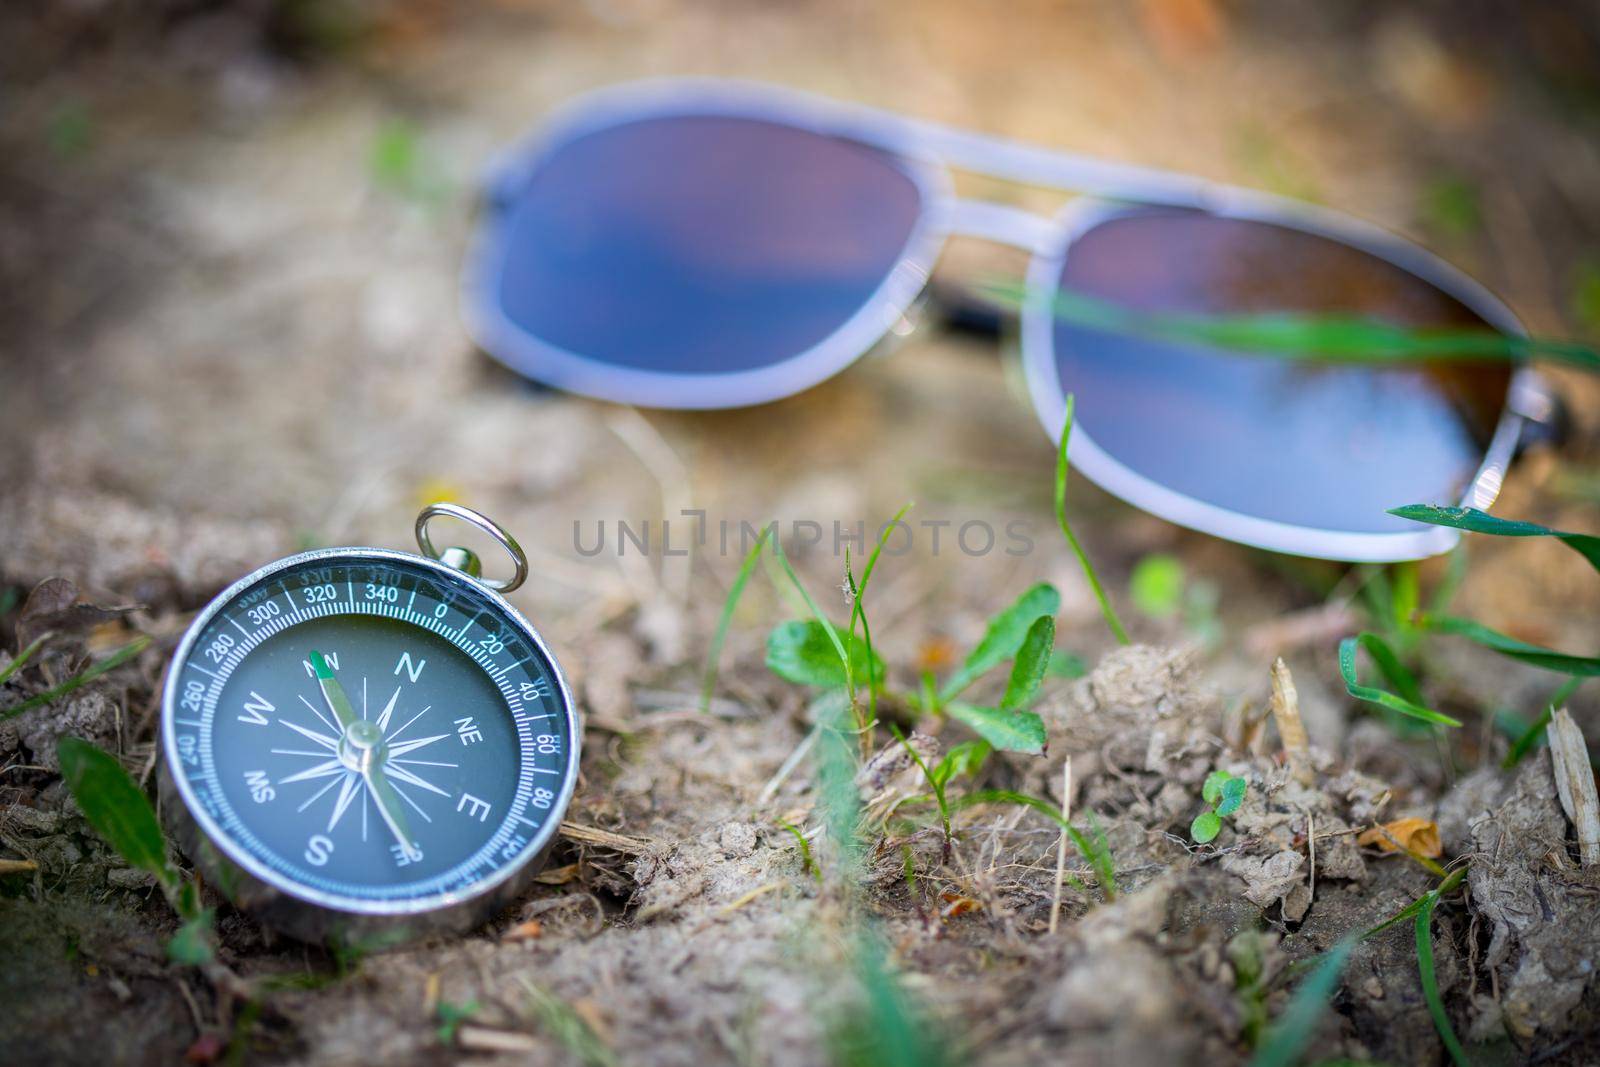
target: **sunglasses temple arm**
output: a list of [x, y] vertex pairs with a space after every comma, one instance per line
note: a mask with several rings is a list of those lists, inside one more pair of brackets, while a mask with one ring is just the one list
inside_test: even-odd
[[1507, 401], [1511, 410], [1522, 417], [1523, 421], [1516, 445], [1516, 454], [1520, 455], [1533, 448], [1542, 447], [1558, 448], [1569, 440], [1572, 432], [1572, 421], [1569, 406], [1547, 377], [1536, 372], [1529, 372], [1519, 376]]

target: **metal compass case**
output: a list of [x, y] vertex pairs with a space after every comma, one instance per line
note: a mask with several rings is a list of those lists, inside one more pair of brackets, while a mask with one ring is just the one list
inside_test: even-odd
[[[434, 504], [420, 514], [415, 531], [423, 555], [368, 548], [314, 550], [278, 560], [241, 579], [209, 604], [185, 634], [168, 671], [162, 707], [163, 811], [184, 852], [227, 897], [275, 928], [305, 940], [374, 945], [469, 929], [509, 902], [540, 868], [575, 786], [580, 736], [573, 704], [559, 665], [536, 630], [501, 595], [526, 579], [527, 559], [510, 535], [480, 514], [452, 504]], [[477, 557], [463, 548], [435, 552], [427, 526], [439, 515], [463, 520], [491, 535], [509, 552], [517, 570], [509, 581], [484, 580]]]

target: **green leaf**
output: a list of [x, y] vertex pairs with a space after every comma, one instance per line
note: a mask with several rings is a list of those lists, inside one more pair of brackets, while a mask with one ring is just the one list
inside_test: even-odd
[[1087, 672], [1087, 666], [1083, 659], [1075, 654], [1057, 649], [1051, 653], [1047, 673], [1051, 677], [1066, 679], [1074, 679], [1084, 676]]
[[975, 776], [992, 750], [992, 746], [987, 741], [979, 739], [960, 743], [951, 747], [939, 763], [934, 767], [930, 776], [938, 786], [943, 786], [959, 776]]
[[1190, 832], [1191, 838], [1197, 843], [1203, 844], [1208, 843], [1214, 839], [1220, 831], [1222, 824], [1221, 820], [1216, 812], [1208, 810], [1196, 816], [1191, 825]]
[[93, 828], [131, 865], [155, 875], [170, 891], [176, 889], [180, 877], [168, 861], [166, 845], [153, 806], [114, 756], [79, 738], [68, 736], [60, 739], [57, 749], [63, 779], [76, 802]]
[[1399, 657], [1383, 638], [1374, 633], [1364, 632], [1356, 636], [1356, 640], [1369, 655], [1383, 676], [1402, 698], [1414, 704], [1425, 706], [1425, 700], [1415, 676], [1404, 666]]
[[1557, 530], [1530, 522], [1500, 518], [1474, 508], [1466, 507], [1443, 507], [1428, 505], [1408, 505], [1388, 510], [1390, 514], [1415, 521], [1477, 533], [1506, 537], [1553, 537], [1583, 556], [1596, 570], [1600, 572], [1600, 537]]
[[[797, 620], [783, 623], [773, 629], [768, 638], [766, 664], [775, 673], [786, 680], [798, 684], [821, 687], [841, 687], [847, 684], [846, 673], [834, 639], [840, 636], [837, 630], [831, 638], [819, 620]], [[858, 678], [866, 678], [870, 661], [872, 680], [881, 680], [885, 669], [883, 661], [874, 654], [869, 662], [866, 644], [858, 637], [849, 639], [853, 675]]]
[[1055, 634], [1055, 624], [1052, 616], [1042, 615], [1031, 625], [1017, 654], [1007, 687], [1000, 704], [1001, 709], [1025, 709], [1032, 704], [1047, 671]]
[[1434, 909], [1442, 893], [1437, 889], [1423, 896], [1415, 921], [1415, 935], [1420, 977], [1426, 1003], [1440, 1037], [1457, 1067], [1470, 1067], [1470, 1062], [1453, 1029], [1445, 1010], [1437, 985], [1431, 941], [1431, 926]]
[[1221, 795], [1223, 785], [1235, 777], [1231, 773], [1225, 770], [1218, 769], [1210, 773], [1205, 780], [1202, 787], [1202, 796], [1205, 803], [1214, 805]]
[[769, 526], [763, 529], [759, 537], [746, 555], [724, 602], [707, 656], [702, 689], [700, 710], [704, 713], [709, 711], [710, 703], [715, 687], [719, 660], [736, 607], [742, 596], [768, 537], [774, 528]]
[[1185, 586], [1185, 573], [1181, 562], [1175, 557], [1165, 554], [1151, 554], [1139, 560], [1130, 576], [1130, 595], [1136, 607], [1146, 615], [1156, 618], [1166, 618], [1176, 615], [1182, 606]]
[[1349, 955], [1355, 944], [1355, 939], [1348, 938], [1338, 943], [1324, 955], [1317, 967], [1295, 992], [1282, 1014], [1265, 1033], [1262, 1041], [1250, 1062], [1250, 1067], [1291, 1067], [1298, 1062], [1315, 1036], [1317, 1022], [1326, 1009], [1339, 980]]
[[1467, 619], [1448, 616], [1428, 616], [1423, 619], [1428, 628], [1436, 632], [1465, 637], [1502, 655], [1539, 668], [1571, 675], [1589, 677], [1600, 676], [1600, 658], [1568, 654], [1526, 643]]
[[1119, 644], [1129, 644], [1130, 640], [1100, 582], [1086, 553], [1072, 530], [1066, 514], [1066, 489], [1069, 471], [1068, 448], [1074, 418], [1075, 396], [1069, 393], [1065, 399], [1065, 417], [1059, 444], [1055, 477], [1054, 505], [1058, 526], [1080, 566], [1100, 607], [1106, 623]]
[[1240, 777], [1234, 777], [1222, 785], [1221, 792], [1221, 798], [1215, 809], [1218, 816], [1225, 817], [1232, 815], [1239, 809], [1248, 790], [1248, 781]]
[[1358, 677], [1356, 659], [1358, 647], [1365, 647], [1367, 638], [1382, 642], [1376, 635], [1364, 634], [1357, 637], [1344, 638], [1339, 645], [1339, 668], [1348, 693], [1356, 699], [1378, 704], [1405, 715], [1435, 724], [1456, 727], [1462, 725], [1459, 721], [1392, 693], [1361, 684]]
[[956, 702], [946, 706], [946, 712], [952, 717], [966, 724], [997, 749], [1032, 754], [1042, 753], [1046, 739], [1046, 731], [1042, 719], [1035, 713], [1022, 710], [974, 706]]
[[939, 693], [941, 701], [951, 700], [986, 672], [1017, 654], [1035, 620], [1043, 616], [1053, 617], [1060, 609], [1060, 597], [1056, 589], [1047, 583], [1039, 583], [1026, 590], [1017, 601], [991, 618], [983, 637], [954, 675], [944, 684]]

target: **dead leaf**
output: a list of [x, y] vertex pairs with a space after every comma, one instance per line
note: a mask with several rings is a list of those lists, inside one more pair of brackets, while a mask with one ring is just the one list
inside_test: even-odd
[[66, 578], [48, 578], [34, 588], [23, 605], [16, 624], [16, 631], [19, 647], [24, 648], [39, 636], [47, 632], [72, 633], [88, 630], [137, 610], [140, 605], [102, 606], [83, 601], [75, 584]]
[[1438, 825], [1432, 821], [1416, 817], [1406, 817], [1373, 827], [1363, 832], [1357, 839], [1358, 844], [1364, 846], [1375, 846], [1385, 852], [1409, 851], [1431, 859], [1439, 858], [1443, 851]]
[[940, 913], [942, 918], [948, 919], [979, 910], [983, 907], [981, 901], [953, 892], [946, 892], [941, 894], [941, 900], [946, 904]]

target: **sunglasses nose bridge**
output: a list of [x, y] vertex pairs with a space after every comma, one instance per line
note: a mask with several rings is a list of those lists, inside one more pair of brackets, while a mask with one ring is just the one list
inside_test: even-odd
[[1059, 241], [1060, 228], [1055, 220], [1018, 208], [982, 200], [955, 198], [948, 205], [948, 233], [953, 236], [972, 237], [1018, 248], [1033, 253], [1047, 252]]

